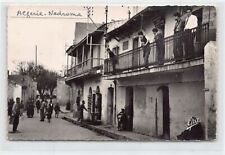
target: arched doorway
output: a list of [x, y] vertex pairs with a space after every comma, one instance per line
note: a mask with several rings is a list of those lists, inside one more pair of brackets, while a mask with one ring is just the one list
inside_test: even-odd
[[107, 124], [108, 124], [112, 125], [113, 123], [113, 105], [114, 93], [114, 89], [111, 85], [108, 89], [107, 96]]
[[91, 120], [91, 109], [93, 97], [92, 94], [92, 89], [93, 88], [89, 87], [88, 101], [88, 105], [87, 109], [88, 111], [88, 120]]
[[98, 85], [96, 88], [96, 94], [95, 99], [96, 97], [95, 113], [96, 119], [95, 120], [101, 121], [101, 117], [102, 105], [102, 94], [100, 93], [100, 89]]
[[157, 110], [160, 110], [158, 113], [160, 114], [160, 112], [162, 109], [162, 119], [160, 117], [159, 115], [159, 121], [161, 119], [161, 120], [163, 120], [158, 122], [160, 123], [161, 122], [162, 124], [159, 124], [159, 127], [162, 126], [162, 137], [165, 139], [170, 139], [170, 115], [169, 98], [169, 90], [168, 86], [161, 86], [156, 90], [159, 92], [158, 107], [162, 107]]

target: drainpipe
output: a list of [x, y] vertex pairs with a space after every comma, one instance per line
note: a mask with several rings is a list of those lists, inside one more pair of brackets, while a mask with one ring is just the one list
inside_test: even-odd
[[116, 117], [117, 113], [116, 108], [116, 102], [117, 96], [116, 98], [117, 94], [117, 83], [115, 79], [114, 82], [113, 80], [115, 90], [114, 91], [114, 117], [113, 124], [116, 125]]

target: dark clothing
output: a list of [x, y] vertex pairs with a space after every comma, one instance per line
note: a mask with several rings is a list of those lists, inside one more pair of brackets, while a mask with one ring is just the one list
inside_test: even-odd
[[77, 121], [81, 121], [82, 123], [83, 119], [83, 110], [85, 109], [87, 111], [86, 107], [82, 104], [79, 106], [79, 117]]
[[15, 101], [11, 100], [8, 102], [8, 116], [11, 116], [12, 114], [12, 110], [14, 102]]
[[126, 126], [127, 118], [126, 113], [121, 111], [118, 115], [117, 113], [118, 125], [118, 130], [126, 130]]
[[49, 123], [51, 118], [52, 113], [52, 109], [50, 104], [49, 104], [46, 110], [46, 113], [47, 117]]
[[115, 66], [117, 62], [117, 59], [115, 54], [110, 50], [109, 53], [109, 57], [111, 61], [113, 70], [114, 73], [116, 68], [115, 67]]
[[149, 62], [148, 60], [149, 58], [151, 47], [150, 49], [150, 44], [148, 41], [147, 46], [146, 44], [143, 48], [143, 55], [145, 67], [147, 67]]
[[60, 107], [57, 103], [54, 108], [55, 112], [55, 116], [57, 119], [60, 111]]
[[44, 121], [45, 117], [45, 113], [46, 103], [44, 101], [41, 103], [40, 112], [40, 121]]
[[40, 107], [40, 101], [38, 99], [36, 102], [37, 113], [39, 113]]
[[198, 124], [194, 126], [189, 129], [187, 129], [184, 131], [179, 135], [176, 137], [180, 140], [203, 140], [204, 138], [204, 132], [201, 124], [199, 122]]
[[165, 49], [164, 38], [161, 32], [160, 34], [159, 31], [155, 36], [154, 38], [156, 43], [156, 50], [157, 62], [160, 66], [161, 65], [164, 63]]
[[174, 31], [174, 39], [173, 46], [174, 44], [173, 49], [174, 57], [175, 61], [177, 61], [182, 60], [183, 56], [183, 46], [182, 41], [183, 43], [182, 38], [182, 33], [184, 29], [185, 24], [184, 24], [185, 22], [181, 20], [177, 20], [175, 24]]
[[34, 104], [32, 102], [28, 102], [27, 107], [27, 117], [29, 118], [33, 117], [34, 113]]
[[183, 38], [185, 53], [185, 57], [186, 59], [190, 59], [194, 57], [194, 49], [193, 40], [193, 36], [190, 29], [186, 29], [184, 32], [184, 40]]
[[14, 115], [16, 116], [12, 116], [14, 117], [13, 124], [13, 132], [16, 132], [17, 130], [17, 129], [19, 122], [19, 115]]
[[20, 108], [21, 108], [19, 103], [15, 103], [15, 106], [14, 104], [12, 113], [13, 121], [13, 132], [16, 132], [19, 122], [20, 112]]

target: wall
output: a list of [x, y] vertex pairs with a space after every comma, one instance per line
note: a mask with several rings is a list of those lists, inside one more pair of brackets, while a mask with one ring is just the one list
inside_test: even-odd
[[216, 130], [217, 122], [216, 124], [217, 117], [216, 112], [217, 114], [217, 90], [218, 82], [217, 84], [218, 78], [217, 76], [218, 72], [218, 55], [217, 51], [216, 42], [209, 42], [205, 47], [205, 57], [204, 55], [205, 61], [204, 67], [205, 79], [205, 100], [206, 106], [205, 110], [206, 116], [206, 138], [210, 140], [216, 139]]
[[133, 129], [134, 131], [149, 135], [156, 136], [156, 99], [157, 101], [157, 116], [158, 136], [162, 135], [163, 131], [162, 118], [162, 105], [161, 92], [156, 90], [161, 86], [165, 85], [169, 87], [169, 93], [170, 115], [170, 133], [171, 139], [176, 139], [176, 136], [186, 129], [186, 125], [187, 121], [191, 116], [195, 116], [199, 117], [204, 125], [204, 82], [204, 78], [203, 67], [201, 66], [199, 67], [181, 71], [182, 72], [175, 73], [151, 74], [151, 76], [147, 75], [139, 77], [132, 78], [128, 78], [119, 80], [119, 85], [117, 95], [117, 111], [124, 107], [125, 103], [125, 91], [126, 86], [133, 86], [134, 90], [134, 108]]
[[57, 87], [55, 88], [56, 90], [57, 102], [62, 105], [66, 105], [66, 104], [69, 100], [70, 95], [69, 88], [70, 87], [65, 84], [65, 80], [63, 79], [57, 79]]
[[[103, 124], [106, 124], [107, 120], [107, 98], [108, 88], [109, 88], [111, 84], [113, 88], [114, 84], [113, 83], [111, 80], [103, 80], [102, 77], [90, 78], [84, 82], [83, 101], [84, 99], [85, 103], [85, 106], [87, 109], [88, 105], [88, 101], [89, 89], [91, 86], [92, 90], [92, 94], [95, 93], [97, 87], [98, 85], [100, 89], [100, 93], [102, 94], [102, 108], [101, 119]], [[87, 119], [88, 115], [88, 114], [85, 110], [84, 115], [84, 119]]]

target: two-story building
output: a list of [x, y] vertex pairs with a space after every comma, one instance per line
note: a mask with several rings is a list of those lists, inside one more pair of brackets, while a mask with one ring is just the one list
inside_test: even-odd
[[[91, 32], [86, 33], [83, 38], [82, 38], [73, 45], [68, 48], [67, 53], [72, 59], [70, 67], [67, 72], [66, 83], [70, 86], [72, 91], [70, 96], [73, 98], [72, 102], [73, 108], [76, 112], [83, 99], [85, 102], [85, 106], [89, 110], [84, 112], [84, 119], [90, 120], [96, 123], [109, 124], [113, 124], [113, 114], [112, 116], [113, 106], [107, 107], [107, 102], [113, 102], [114, 98], [113, 92], [113, 87], [114, 85], [112, 80], [103, 80], [102, 76], [103, 72], [103, 65], [104, 59], [107, 55], [105, 51], [105, 43], [104, 34], [106, 30], [106, 24], [99, 25], [94, 25], [96, 29]], [[113, 28], [123, 21], [114, 21], [116, 22], [107, 23], [108, 30]], [[74, 117], [78, 116], [75, 112]], [[75, 31], [79, 31], [76, 27]], [[85, 29], [85, 26], [82, 28]], [[109, 105], [113, 105], [112, 103]]]
[[[116, 72], [112, 73], [112, 65], [111, 60], [107, 57], [104, 61], [104, 80], [114, 80], [116, 86], [114, 90], [116, 100], [113, 104], [114, 109], [113, 113], [116, 114], [124, 107], [128, 117], [127, 124], [128, 130], [166, 139], [175, 139], [180, 133], [186, 129], [189, 118], [193, 116], [200, 118], [202, 124], [205, 132], [206, 140], [211, 130], [214, 130], [215, 126], [210, 128], [208, 122], [209, 117], [208, 114], [207, 97], [207, 90], [205, 85], [206, 81], [205, 74], [205, 62], [208, 62], [204, 56], [207, 43], [211, 41], [216, 41], [216, 11], [214, 7], [208, 6], [199, 7], [195, 6], [192, 12], [198, 19], [198, 26], [190, 30], [190, 35], [192, 39], [193, 49], [194, 56], [190, 59], [186, 59], [185, 54], [182, 55], [182, 60], [178, 62], [174, 61], [174, 56], [173, 52], [175, 36], [174, 35], [174, 28], [175, 22], [174, 13], [178, 12], [185, 18], [186, 7], [178, 6], [156, 6], [152, 7], [148, 7], [137, 14], [121, 26], [110, 31], [106, 35], [106, 41], [109, 46], [117, 55]], [[156, 51], [156, 44], [154, 40], [153, 28], [157, 28], [163, 34], [165, 47], [165, 53], [163, 61], [164, 65], [157, 65]], [[145, 32], [150, 40], [150, 54], [148, 60], [147, 68], [144, 63], [143, 52], [138, 34], [141, 30]], [[180, 52], [185, 53], [183, 46], [185, 44], [184, 39], [185, 36], [181, 34], [175, 38], [181, 40], [182, 47]], [[215, 130], [208, 139], [215, 137]], [[214, 125], [216, 121], [214, 118]]]

